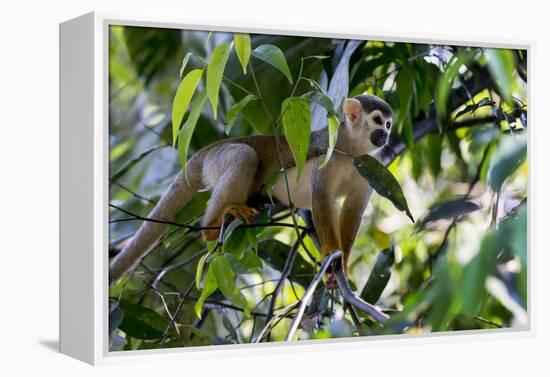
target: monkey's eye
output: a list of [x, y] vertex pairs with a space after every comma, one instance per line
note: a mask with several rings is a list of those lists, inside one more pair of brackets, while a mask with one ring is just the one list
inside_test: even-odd
[[386, 129], [390, 129], [391, 125], [391, 121], [387, 121], [386, 124]]
[[381, 125], [383, 124], [382, 118], [379, 116], [375, 116], [377, 117], [373, 117], [375, 118], [373, 119], [376, 124]]

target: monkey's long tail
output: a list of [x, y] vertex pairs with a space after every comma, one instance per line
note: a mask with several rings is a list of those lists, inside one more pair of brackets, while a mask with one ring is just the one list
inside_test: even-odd
[[[119, 254], [112, 260], [109, 270], [109, 284], [116, 281], [150, 250], [154, 243], [156, 243], [165, 232], [167, 225], [161, 223], [145, 221], [136, 233]], [[197, 191], [193, 184], [189, 185], [181, 171], [176, 177], [165, 194], [161, 198], [148, 216], [148, 218], [166, 221], [173, 221], [178, 212], [196, 195]]]

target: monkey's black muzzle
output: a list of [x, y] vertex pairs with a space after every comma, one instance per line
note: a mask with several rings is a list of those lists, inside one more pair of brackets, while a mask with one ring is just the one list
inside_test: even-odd
[[381, 147], [385, 145], [387, 143], [388, 139], [388, 132], [385, 132], [387, 131], [381, 129], [377, 129], [371, 134], [370, 139], [373, 145], [377, 147]]

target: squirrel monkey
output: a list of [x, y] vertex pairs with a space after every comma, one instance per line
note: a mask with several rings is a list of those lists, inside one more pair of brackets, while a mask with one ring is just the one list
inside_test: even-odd
[[[387, 143], [392, 125], [392, 109], [386, 102], [374, 95], [362, 95], [345, 100], [343, 107], [345, 118], [341, 125], [333, 155], [325, 167], [318, 169], [324, 159], [328, 145], [328, 132], [326, 128], [312, 132], [306, 162], [299, 180], [297, 181], [295, 164], [289, 145], [284, 137], [279, 138], [281, 154], [279, 154], [276, 136], [253, 136], [223, 140], [201, 149], [187, 163], [188, 181], [181, 171], [150, 214], [150, 218], [172, 221], [176, 215], [193, 197], [199, 190], [208, 189], [213, 192], [202, 220], [202, 226], [220, 226], [227, 215], [251, 223], [255, 210], [247, 206], [247, 200], [252, 194], [265, 193], [264, 180], [268, 176], [286, 167], [290, 196], [294, 207], [312, 209], [314, 223], [321, 245], [321, 256], [336, 250], [343, 250], [345, 270], [349, 255], [371, 192], [368, 182], [358, 173], [352, 162], [353, 157], [374, 153]], [[112, 262], [110, 268], [110, 282], [115, 281], [146, 253], [165, 231], [166, 224], [145, 222]], [[285, 178], [281, 173], [273, 186], [272, 195], [278, 200], [288, 205], [289, 199]], [[213, 240], [219, 238], [219, 230], [202, 230], [204, 240]], [[336, 201], [343, 197], [343, 205], [339, 209]]]

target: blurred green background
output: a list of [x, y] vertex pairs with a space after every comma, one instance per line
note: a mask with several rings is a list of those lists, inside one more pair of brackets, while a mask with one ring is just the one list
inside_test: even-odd
[[[181, 168], [178, 148], [173, 147], [172, 107], [177, 89], [190, 72], [214, 64], [212, 56], [218, 46], [230, 42], [228, 59], [223, 71], [216, 120], [209, 103], [202, 108], [189, 145], [189, 155], [210, 143], [228, 137], [273, 133], [272, 119], [279, 116], [283, 100], [313, 92], [331, 98], [334, 114], [341, 116], [341, 99], [364, 93], [377, 94], [394, 108], [394, 124], [390, 144], [380, 156], [401, 186], [417, 223], [413, 223], [388, 200], [373, 193], [350, 258], [349, 281], [365, 301], [378, 305], [390, 315], [390, 321], [382, 327], [360, 312], [354, 319], [337, 294], [319, 286], [297, 332], [299, 340], [353, 336], [522, 327], [528, 326], [527, 297], [527, 51], [438, 45], [267, 35], [249, 35], [252, 53], [246, 74], [235, 50], [233, 33], [111, 26], [109, 50], [109, 81], [110, 203], [138, 216], [146, 216]], [[240, 294], [231, 296], [215, 290], [195, 313], [202, 286], [195, 284], [198, 262], [209, 250], [198, 234], [172, 224], [166, 235], [131, 272], [110, 287], [110, 350], [127, 350], [284, 340], [295, 312], [296, 304], [311, 281], [319, 262], [319, 254], [311, 238], [304, 237], [309, 254], [297, 244], [297, 255], [287, 279], [278, 284], [291, 248], [296, 244], [296, 233], [291, 228], [271, 227], [235, 231], [221, 250], [234, 275], [231, 283]], [[113, 207], [110, 211], [110, 257], [114, 256], [142, 223]], [[207, 192], [199, 194], [178, 216], [177, 223], [197, 224], [208, 200]], [[261, 45], [278, 46], [289, 69], [288, 75], [261, 57]], [[326, 126], [327, 109], [313, 100], [310, 105], [312, 130]], [[292, 223], [285, 209], [275, 216], [278, 221]], [[250, 92], [262, 99], [253, 99], [232, 111]], [[271, 220], [268, 204], [259, 216], [265, 221]], [[193, 98], [206, 89], [203, 76]]]

